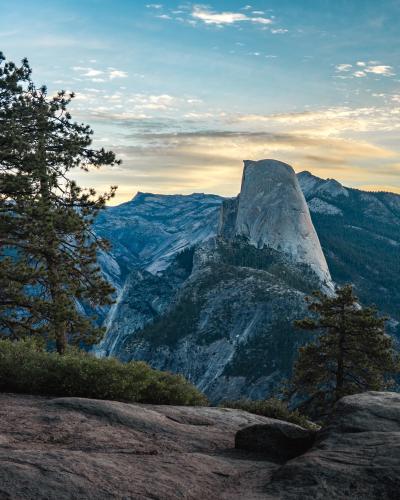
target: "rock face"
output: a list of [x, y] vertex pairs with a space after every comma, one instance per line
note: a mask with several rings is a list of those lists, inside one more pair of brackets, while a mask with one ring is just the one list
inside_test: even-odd
[[[12, 500], [97, 500], [120, 499], [201, 500], [205, 498], [227, 500], [340, 500], [344, 499], [367, 500], [396, 500], [400, 489], [400, 394], [375, 392], [343, 398], [338, 404], [329, 426], [318, 433], [315, 443], [305, 453], [282, 464], [282, 457], [271, 456], [271, 446], [279, 446], [275, 454], [287, 452], [287, 441], [267, 439], [281, 428], [289, 441], [308, 432], [294, 425], [236, 410], [209, 408], [140, 405], [75, 398], [50, 399], [6, 394], [0, 394], [0, 498]], [[257, 430], [268, 448], [261, 451], [245, 451], [234, 447], [235, 434], [255, 438]], [[248, 426], [254, 430], [249, 434]]]
[[176, 257], [173, 262], [161, 276], [153, 274], [145, 270], [132, 271], [129, 275], [120, 294], [116, 303], [109, 314], [107, 336], [95, 347], [95, 351], [98, 356], [107, 356], [121, 353], [124, 341], [135, 331], [143, 328], [149, 323], [156, 319], [167, 310], [174, 298], [177, 291], [190, 274], [192, 266], [187, 267], [185, 260], [188, 254], [191, 259], [194, 251], [189, 249]]
[[245, 161], [241, 189], [239, 197], [235, 226], [235, 235], [244, 237], [253, 245], [259, 248], [266, 246], [285, 253], [294, 261], [309, 265], [322, 281], [329, 283], [331, 280], [327, 264], [321, 248], [317, 234], [312, 223], [308, 207], [294, 171], [289, 165], [275, 160], [263, 160], [259, 161]]
[[320, 432], [315, 444], [307, 453], [286, 463], [282, 468], [275, 472], [270, 483], [265, 490], [266, 498], [277, 498], [287, 500], [296, 500], [300, 498], [329, 499], [394, 499], [398, 498], [400, 487], [399, 465], [400, 461], [400, 395], [396, 393], [370, 392], [346, 397], [338, 402], [329, 426]]
[[215, 234], [218, 226], [219, 209], [223, 199], [219, 196], [200, 193], [195, 193], [191, 195], [161, 195], [139, 192], [132, 200], [115, 207], [110, 207], [100, 214], [96, 221], [95, 228], [96, 233], [110, 240], [113, 246], [111, 256], [123, 274], [135, 270], [146, 270], [154, 274], [165, 269], [169, 264], [173, 256], [188, 247], [202, 242]]

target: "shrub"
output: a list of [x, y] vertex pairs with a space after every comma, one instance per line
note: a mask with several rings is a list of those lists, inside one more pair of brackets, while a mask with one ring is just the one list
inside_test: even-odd
[[291, 411], [284, 402], [276, 398], [271, 398], [266, 400], [249, 400], [245, 399], [234, 401], [224, 401], [219, 405], [226, 408], [239, 409], [258, 415], [281, 420], [295, 424], [307, 429], [316, 429], [318, 426], [309, 420], [297, 410]]
[[207, 405], [207, 400], [198, 390], [181, 376], [155, 370], [142, 361], [123, 363], [113, 358], [99, 359], [85, 352], [74, 349], [69, 350], [65, 355], [61, 356], [53, 352], [48, 352], [32, 340], [23, 340], [16, 342], [0, 340], [0, 391], [53, 396], [69, 396], [145, 403], [187, 405]]

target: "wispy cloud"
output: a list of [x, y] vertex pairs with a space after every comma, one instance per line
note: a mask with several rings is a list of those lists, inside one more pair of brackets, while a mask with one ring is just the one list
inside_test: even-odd
[[288, 33], [289, 30], [287, 29], [280, 28], [276, 29], [271, 29], [271, 33], [274, 34], [283, 34]]
[[128, 76], [127, 72], [110, 67], [104, 70], [96, 69], [91, 67], [73, 66], [72, 70], [79, 73], [80, 77], [84, 79], [87, 79], [93, 82], [103, 82], [107, 79], [109, 80], [113, 80], [117, 78], [125, 78]]
[[380, 64], [375, 61], [371, 61], [367, 62], [363, 61], [358, 61], [354, 64], [343, 63], [335, 66], [336, 72], [339, 73], [348, 73], [352, 76], [358, 78], [362, 78], [368, 76], [368, 74], [372, 74], [377, 75], [388, 77], [395, 76], [394, 68], [389, 65], [384, 65]]
[[223, 25], [231, 25], [240, 22], [248, 22], [265, 25], [270, 25], [273, 21], [271, 18], [249, 15], [239, 12], [216, 12], [201, 6], [195, 6], [191, 14], [194, 19], [204, 22], [205, 24], [222, 26]]
[[[399, 154], [387, 144], [377, 144], [371, 140], [372, 132], [374, 139], [384, 132], [394, 137], [400, 128], [400, 108], [386, 109], [382, 107], [356, 108], [339, 107], [292, 113], [266, 114], [232, 114], [221, 112], [202, 111], [185, 113], [178, 119], [175, 113], [162, 121], [151, 114], [156, 112], [181, 106], [179, 98], [165, 94], [155, 95], [137, 94], [131, 98], [132, 110], [99, 109], [91, 117], [108, 124], [115, 122], [123, 133], [124, 143], [114, 147], [124, 160], [121, 177], [124, 191], [128, 199], [138, 190], [170, 192], [191, 192], [200, 190], [228, 195], [234, 195], [239, 184], [243, 159], [277, 158], [292, 164], [296, 170], [309, 169], [317, 175], [334, 177], [347, 184], [357, 186], [365, 183], [366, 178], [371, 185], [381, 185], [384, 177], [385, 186], [396, 186], [399, 172]], [[143, 161], [147, 165], [145, 176], [143, 172]]]
[[128, 76], [127, 72], [110, 68], [108, 74], [109, 79], [124, 78], [125, 78]]

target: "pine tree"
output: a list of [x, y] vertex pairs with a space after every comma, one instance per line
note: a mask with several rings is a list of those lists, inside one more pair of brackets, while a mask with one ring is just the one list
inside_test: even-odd
[[295, 322], [296, 326], [304, 330], [320, 332], [314, 342], [300, 348], [298, 359], [295, 364], [290, 389], [291, 396], [295, 395], [303, 401], [301, 408], [311, 416], [323, 417], [328, 414], [337, 400], [344, 396], [370, 390], [385, 390], [390, 383], [389, 376], [399, 371], [399, 361], [393, 350], [392, 340], [385, 332], [385, 324], [386, 318], [378, 317], [376, 309], [370, 307], [364, 308], [360, 306], [351, 286], [347, 285], [337, 290], [335, 296], [327, 296], [320, 292], [314, 292], [313, 297], [307, 299], [312, 316]]
[[63, 91], [50, 98], [45, 87], [37, 88], [31, 78], [31, 69], [26, 58], [19, 67], [6, 59], [0, 52], [0, 313], [0, 333], [18, 337], [24, 335], [40, 335], [55, 341], [57, 350], [61, 355], [65, 350], [68, 342], [89, 344], [98, 341], [103, 330], [95, 325], [95, 317], [88, 317], [78, 311], [77, 304], [82, 303], [95, 307], [111, 303], [112, 288], [103, 278], [96, 262], [98, 251], [108, 250], [108, 243], [96, 237], [92, 230], [92, 224], [97, 214], [114, 194], [116, 187], [99, 197], [93, 189], [84, 190], [69, 175], [71, 170], [82, 169], [86, 171], [90, 168], [119, 163], [113, 152], [91, 148], [93, 132], [89, 126], [73, 122], [67, 108], [74, 96]]

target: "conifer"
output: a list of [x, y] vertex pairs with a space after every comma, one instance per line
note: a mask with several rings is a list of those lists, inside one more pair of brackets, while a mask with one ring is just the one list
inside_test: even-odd
[[290, 389], [292, 397], [296, 395], [302, 402], [301, 406], [309, 415], [322, 417], [327, 415], [338, 400], [344, 396], [370, 390], [386, 390], [392, 381], [390, 377], [399, 370], [399, 362], [394, 352], [392, 339], [385, 332], [385, 318], [378, 316], [375, 307], [361, 307], [350, 284], [338, 289], [334, 296], [328, 296], [320, 292], [314, 292], [312, 297], [307, 299], [312, 315], [294, 323], [297, 327], [304, 330], [319, 332], [314, 341], [300, 348], [298, 359], [295, 364]]
[[75, 94], [62, 91], [49, 97], [46, 87], [37, 87], [32, 80], [30, 65], [25, 58], [19, 67], [0, 54], [0, 333], [16, 337], [28, 335], [40, 335], [55, 342], [59, 354], [64, 353], [68, 342], [89, 344], [99, 340], [103, 330], [96, 325], [94, 316], [89, 317], [78, 309], [78, 303], [90, 309], [111, 303], [113, 288], [104, 280], [97, 262], [98, 252], [108, 249], [108, 243], [95, 235], [91, 227], [95, 218], [115, 192], [115, 186], [108, 192], [99, 196], [94, 189], [82, 189], [71, 177], [71, 171], [107, 165], [111, 166], [119, 163], [113, 152], [91, 147], [93, 132], [89, 126], [72, 120], [68, 107]]

